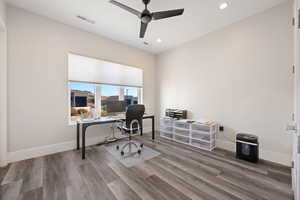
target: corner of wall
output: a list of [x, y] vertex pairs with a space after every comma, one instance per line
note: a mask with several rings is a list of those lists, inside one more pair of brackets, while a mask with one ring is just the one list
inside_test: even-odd
[[6, 166], [7, 164], [7, 45], [6, 24], [6, 6], [4, 1], [0, 0], [0, 45], [1, 43], [0, 50], [0, 111], [1, 109], [0, 118], [0, 167]]
[[0, 32], [2, 28], [4, 31], [6, 28], [6, 5], [4, 1], [5, 0], [0, 0]]

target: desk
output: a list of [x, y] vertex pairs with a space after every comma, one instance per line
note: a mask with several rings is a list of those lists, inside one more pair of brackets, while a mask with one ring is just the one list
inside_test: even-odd
[[[78, 120], [77, 123], [76, 128], [77, 126], [77, 150], [81, 149], [80, 148], [80, 129], [81, 127], [82, 141], [82, 159], [85, 159], [85, 150], [86, 146], [85, 142], [86, 136], [86, 129], [91, 126], [95, 125], [99, 125], [104, 124], [113, 123], [117, 122], [121, 120], [125, 120], [125, 118], [123, 117], [103, 117], [103, 118], [91, 120]], [[152, 140], [156, 139], [155, 138], [155, 119], [154, 115], [145, 115], [144, 114], [143, 119], [152, 119]], [[143, 130], [142, 132], [143, 127], [141, 127], [141, 135], [143, 134]]]

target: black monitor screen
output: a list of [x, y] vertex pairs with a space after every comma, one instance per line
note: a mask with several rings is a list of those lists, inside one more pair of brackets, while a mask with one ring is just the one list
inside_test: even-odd
[[107, 104], [107, 112], [110, 113], [125, 112], [126, 108], [125, 102], [123, 101], [108, 101]]
[[77, 96], [75, 98], [75, 106], [78, 107], [87, 107], [87, 97]]

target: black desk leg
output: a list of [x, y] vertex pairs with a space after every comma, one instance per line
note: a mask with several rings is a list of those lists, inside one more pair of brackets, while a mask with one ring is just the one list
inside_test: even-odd
[[155, 119], [153, 115], [152, 120], [152, 140], [155, 140]]
[[77, 150], [81, 149], [80, 148], [80, 125], [78, 122], [76, 126], [77, 126]]
[[82, 159], [85, 159], [85, 147], [86, 143], [85, 145], [85, 139], [86, 129], [87, 127], [83, 125], [82, 128]]
[[140, 134], [142, 137], [143, 133], [143, 121], [142, 124], [139, 126], [141, 126], [140, 129]]

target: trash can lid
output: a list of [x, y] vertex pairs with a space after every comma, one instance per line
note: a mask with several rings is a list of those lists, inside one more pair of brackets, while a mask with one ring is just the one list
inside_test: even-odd
[[239, 140], [251, 143], [256, 143], [257, 145], [258, 141], [258, 137], [254, 135], [250, 134], [242, 133], [238, 133], [236, 137], [236, 140]]

